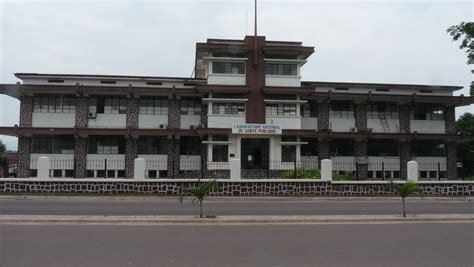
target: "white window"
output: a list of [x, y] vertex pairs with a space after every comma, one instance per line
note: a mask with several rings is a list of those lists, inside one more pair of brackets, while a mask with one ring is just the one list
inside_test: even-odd
[[245, 65], [244, 63], [234, 62], [213, 62], [212, 65], [212, 73], [217, 74], [245, 74]]

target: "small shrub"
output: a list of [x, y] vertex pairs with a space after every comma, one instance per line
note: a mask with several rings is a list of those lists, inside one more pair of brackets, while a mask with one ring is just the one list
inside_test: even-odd
[[468, 177], [463, 177], [462, 180], [467, 181], [474, 181], [474, 176], [466, 176]]
[[295, 170], [289, 170], [284, 172], [283, 175], [284, 178], [293, 179], [320, 179], [321, 177], [320, 171], [316, 170], [309, 170], [302, 168], [297, 168], [296, 171], [296, 176], [295, 174]]
[[344, 181], [351, 180], [349, 179], [353, 176], [353, 172], [351, 171], [343, 171], [345, 172], [336, 173], [338, 172], [333, 172], [332, 180], [335, 181]]

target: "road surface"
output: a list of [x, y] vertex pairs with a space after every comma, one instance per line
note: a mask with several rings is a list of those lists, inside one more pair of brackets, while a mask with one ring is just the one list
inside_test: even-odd
[[[0, 202], [0, 215], [189, 215], [196, 214], [197, 209], [189, 199], [180, 204], [177, 198], [121, 198], [65, 197], [1, 197]], [[297, 198], [279, 199], [235, 199], [211, 199], [204, 204], [206, 213], [221, 215], [395, 215], [401, 212], [401, 203], [398, 199], [386, 200], [382, 199], [364, 200], [324, 200], [320, 199], [310, 200], [302, 200]], [[417, 198], [407, 200], [407, 207], [408, 213], [421, 214], [474, 214], [474, 203], [466, 199], [454, 200], [422, 200]]]
[[0, 225], [0, 266], [115, 266], [340, 266], [463, 266], [470, 267], [474, 264], [473, 241], [473, 223], [397, 223], [395, 224], [358, 224], [266, 225], [131, 225], [127, 226], [103, 225]]

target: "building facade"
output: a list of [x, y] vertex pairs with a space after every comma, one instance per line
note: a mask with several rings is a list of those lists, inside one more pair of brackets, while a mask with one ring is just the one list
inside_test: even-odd
[[472, 104], [474, 97], [453, 96], [453, 92], [463, 87], [447, 86], [302, 81], [300, 71], [314, 51], [313, 47], [304, 46], [299, 42], [268, 41], [262, 36], [246, 36], [243, 40], [211, 39], [197, 45], [194, 78], [134, 76], [15, 73], [22, 83], [0, 85], [1, 92], [20, 99], [20, 123], [12, 127], [0, 127], [0, 134], [18, 136], [18, 177], [35, 176], [37, 157], [50, 156], [52, 164], [52, 177], [133, 177], [133, 160], [138, 157], [147, 159], [147, 177], [194, 178], [198, 175], [208, 178], [229, 178], [229, 161], [239, 160], [243, 178], [282, 177], [290, 169], [317, 170], [322, 159], [332, 158], [333, 170], [349, 175], [351, 179], [406, 179], [406, 163], [413, 159], [420, 163], [420, 179], [456, 179], [456, 142], [472, 140], [472, 136], [458, 135], [455, 130], [455, 107]]

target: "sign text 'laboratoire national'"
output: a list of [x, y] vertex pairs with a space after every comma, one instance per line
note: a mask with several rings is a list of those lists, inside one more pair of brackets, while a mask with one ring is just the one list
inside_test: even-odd
[[242, 124], [234, 123], [232, 129], [232, 133], [235, 134], [243, 134], [264, 135], [280, 135], [282, 134], [282, 130], [281, 125], [277, 124]]

